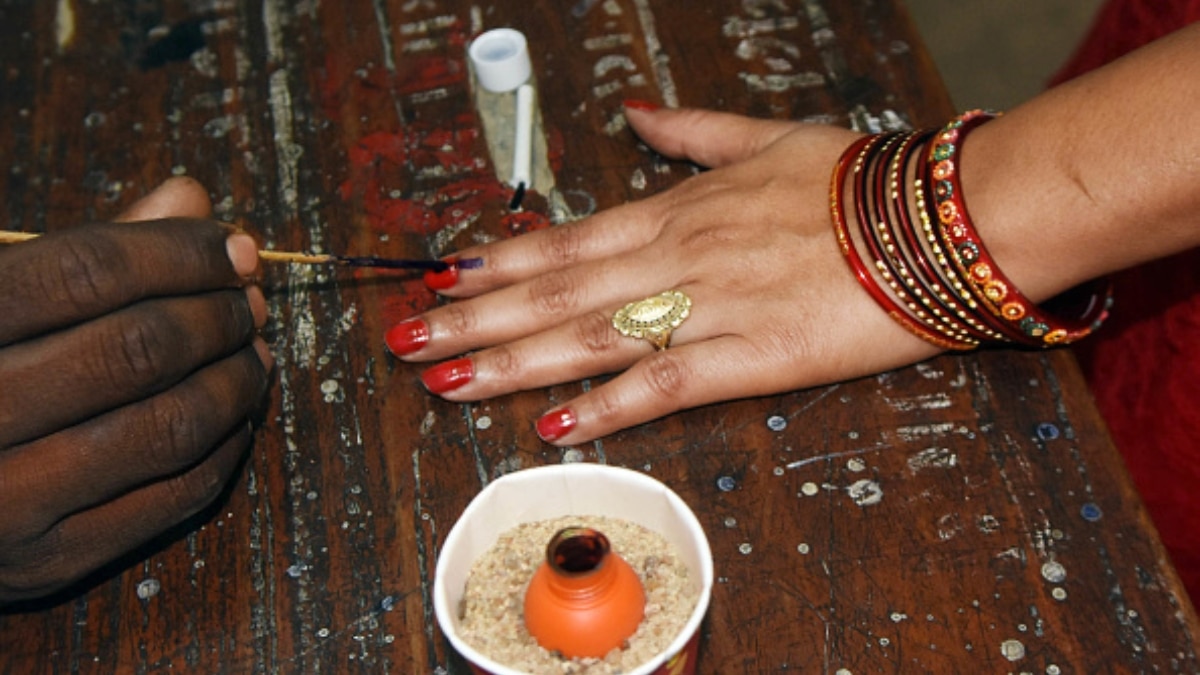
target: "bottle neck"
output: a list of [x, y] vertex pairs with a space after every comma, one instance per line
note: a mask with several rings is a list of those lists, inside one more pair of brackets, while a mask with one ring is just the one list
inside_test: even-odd
[[618, 580], [616, 566], [611, 564], [611, 546], [605, 534], [590, 528], [566, 528], [558, 532], [548, 545], [546, 559], [551, 572], [549, 587], [558, 598], [575, 603], [583, 603], [603, 598]]
[[550, 577], [549, 587], [556, 597], [574, 604], [585, 606], [598, 603], [607, 596], [617, 580], [616, 568], [605, 560], [596, 568], [587, 572], [570, 574], [565, 574], [554, 570]]

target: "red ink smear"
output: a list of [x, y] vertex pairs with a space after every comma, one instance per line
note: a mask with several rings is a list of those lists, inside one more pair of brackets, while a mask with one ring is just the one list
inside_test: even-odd
[[345, 60], [344, 56], [339, 53], [328, 53], [325, 58], [325, 65], [316, 72], [316, 88], [321, 111], [330, 119], [337, 120], [342, 118], [342, 110], [348, 100], [360, 100], [368, 97], [364, 93], [374, 96], [391, 94], [393, 80], [393, 75], [383, 66], [357, 67]]
[[394, 295], [389, 295], [383, 299], [381, 311], [384, 326], [389, 328], [403, 321], [432, 308], [437, 304], [436, 295], [428, 290], [421, 279], [417, 279], [403, 282], [401, 292]]
[[413, 163], [425, 167], [436, 165], [452, 171], [478, 170], [479, 164], [476, 152], [476, 142], [480, 136], [474, 115], [470, 115], [468, 120], [466, 115], [460, 115], [454, 120], [452, 129], [443, 128], [430, 130], [420, 141], [418, 146], [413, 149]]
[[[512, 190], [496, 178], [482, 140], [482, 131], [477, 114], [469, 108], [450, 117], [436, 115], [447, 107], [435, 104], [445, 94], [452, 97], [466, 96], [468, 72], [464, 51], [470, 35], [459, 21], [438, 32], [451, 48], [446, 55], [420, 55], [404, 59], [395, 74], [378, 65], [359, 65], [350, 61], [353, 57], [345, 52], [330, 52], [315, 77], [322, 112], [336, 122], [358, 111], [389, 103], [378, 98], [412, 97], [414, 114], [396, 122], [393, 128], [375, 126], [346, 149], [346, 177], [337, 185], [337, 194], [375, 234], [403, 237], [430, 237], [480, 216], [500, 219], [502, 236], [512, 236], [550, 227], [547, 216], [529, 211], [513, 213], [506, 208]], [[352, 272], [357, 276], [397, 275], [398, 293], [384, 298], [383, 317], [389, 326], [429, 309], [438, 301], [420, 279], [403, 278], [407, 273], [360, 269]], [[561, 169], [566, 146], [561, 131], [552, 130], [549, 140], [549, 158], [554, 171]]]
[[376, 132], [362, 138], [350, 150], [349, 154], [351, 163], [357, 166], [368, 166], [378, 161], [385, 161], [398, 166], [403, 164], [407, 158], [406, 139], [400, 135], [386, 132]]
[[463, 59], [443, 56], [425, 56], [410, 60], [405, 73], [397, 76], [396, 91], [402, 94], [412, 94], [459, 85], [465, 83], [467, 70]]
[[565, 154], [565, 141], [560, 129], [555, 128], [547, 130], [547, 160], [552, 170], [556, 173], [560, 172], [562, 168]]
[[326, 55], [324, 68], [318, 70], [317, 77], [317, 88], [320, 106], [324, 114], [331, 119], [339, 118], [339, 112], [345, 100], [345, 88], [349, 66], [342, 61], [336, 58], [334, 52]]
[[384, 188], [373, 178], [367, 181], [362, 197], [363, 208], [373, 230], [387, 234], [400, 234], [406, 232], [427, 235], [437, 231], [441, 226], [437, 214], [412, 200], [403, 198], [384, 197]]
[[543, 214], [531, 211], [521, 211], [507, 214], [502, 218], [501, 222], [514, 236], [538, 230], [544, 229], [550, 226], [550, 220]]
[[378, 65], [360, 69], [356, 73], [360, 83], [365, 89], [388, 93], [392, 90], [393, 76], [384, 66]]

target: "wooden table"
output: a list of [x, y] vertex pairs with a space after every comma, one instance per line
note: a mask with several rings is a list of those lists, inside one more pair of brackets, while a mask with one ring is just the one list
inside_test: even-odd
[[[392, 323], [437, 302], [414, 277], [275, 267], [266, 276], [279, 387], [246, 467], [224, 500], [201, 521], [65, 603], [0, 617], [0, 672], [463, 672], [434, 623], [430, 595], [436, 554], [463, 507], [491, 478], [525, 467], [580, 459], [637, 468], [671, 485], [697, 512], [714, 548], [718, 580], [703, 634], [700, 672], [938, 672], [1000, 673], [1197, 672], [1197, 621], [1068, 354], [1003, 352], [944, 358], [861, 381], [694, 410], [562, 452], [538, 440], [531, 425], [537, 414], [587, 386], [579, 382], [464, 406], [429, 397], [417, 383], [418, 369], [388, 357], [381, 336]], [[0, 186], [6, 228], [49, 231], [112, 214], [171, 174], [187, 173], [209, 186], [220, 218], [244, 224], [274, 248], [437, 256], [477, 240], [508, 237], [663, 190], [693, 173], [640, 148], [624, 125], [619, 103], [624, 97], [866, 127], [938, 124], [954, 112], [902, 6], [886, 0], [658, 0], [302, 2], [28, 2], [0, 0], [0, 152], [9, 171]], [[483, 129], [505, 111], [473, 93], [464, 48], [474, 34], [503, 25], [530, 35], [544, 141], [537, 158], [541, 171], [521, 214], [512, 214]]]

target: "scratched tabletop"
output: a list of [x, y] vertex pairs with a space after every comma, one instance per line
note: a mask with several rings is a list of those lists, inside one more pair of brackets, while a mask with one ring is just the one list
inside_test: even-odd
[[[873, 378], [684, 412], [574, 448], [558, 449], [538, 440], [532, 420], [594, 382], [576, 382], [465, 406], [426, 395], [413, 367], [388, 356], [382, 335], [396, 322], [439, 302], [417, 277], [296, 265], [263, 270], [271, 318], [265, 332], [279, 363], [271, 406], [244, 468], [219, 503], [194, 522], [91, 581], [74, 596], [0, 616], [0, 673], [119, 672], [466, 672], [434, 622], [431, 589], [437, 554], [463, 508], [491, 479], [522, 468], [580, 460], [630, 467], [669, 484], [696, 512], [715, 552], [716, 583], [698, 657], [701, 673], [1008, 673], [1197, 672], [1197, 619], [1068, 352], [997, 351], [938, 359]], [[5, 230], [51, 231], [110, 216], [170, 175], [187, 174], [208, 186], [219, 218], [244, 225], [270, 248], [398, 256], [441, 256], [472, 243], [521, 235], [666, 189], [694, 174], [693, 167], [657, 157], [633, 138], [620, 111], [623, 98], [839, 124], [865, 130], [937, 125], [955, 113], [902, 5], [888, 0], [527, 0], [165, 1], [0, 0], [0, 153], [8, 173], [0, 185]], [[512, 101], [476, 89], [465, 49], [475, 35], [504, 25], [529, 35], [537, 102], [532, 184], [519, 212], [509, 210]]]

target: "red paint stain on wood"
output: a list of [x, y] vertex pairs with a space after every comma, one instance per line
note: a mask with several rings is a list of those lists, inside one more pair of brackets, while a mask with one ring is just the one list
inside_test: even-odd
[[521, 211], [508, 214], [502, 218], [502, 222], [505, 226], [506, 231], [511, 233], [514, 236], [546, 228], [551, 224], [548, 218], [543, 214], [531, 211]]
[[391, 327], [405, 320], [430, 309], [436, 304], [436, 296], [427, 288], [422, 280], [418, 279], [404, 282], [399, 293], [391, 294], [383, 298], [381, 308], [381, 316], [384, 326]]

